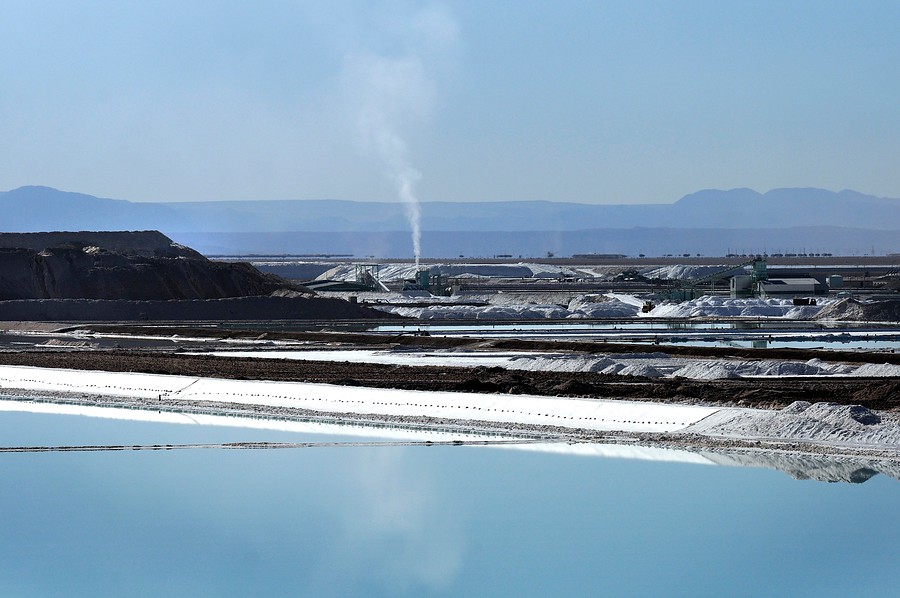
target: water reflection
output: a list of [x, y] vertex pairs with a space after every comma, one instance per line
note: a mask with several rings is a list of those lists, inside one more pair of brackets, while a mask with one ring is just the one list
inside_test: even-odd
[[[551, 444], [496, 448], [386, 446], [249, 451], [230, 450], [31, 454], [0, 454], [3, 490], [0, 496], [0, 585], [5, 595], [265, 596], [580, 595], [890, 595], [900, 583], [895, 554], [900, 525], [895, 513], [900, 485], [879, 475], [862, 485], [801, 483], [759, 467], [758, 454], [667, 452], [654, 447]], [[0, 436], [4, 444], [198, 441], [340, 439], [332, 435], [257, 427], [201, 425], [9, 411], [0, 414]], [[737, 465], [742, 467], [698, 467], [695, 463]], [[824, 467], [816, 458], [803, 471]], [[363, 430], [355, 429], [351, 441], [362, 439]]]
[[699, 451], [699, 454], [718, 465], [765, 468], [781, 471], [798, 480], [811, 480], [827, 482], [844, 482], [857, 484], [865, 482], [880, 473], [893, 478], [900, 480], [900, 463], [888, 460], [868, 460], [849, 457], [843, 458], [764, 451], [745, 452], [709, 451]]
[[[374, 567], [387, 581], [405, 591], [422, 586], [434, 589], [447, 588], [461, 569], [464, 549], [463, 532], [459, 522], [442, 507], [441, 488], [433, 470], [417, 471], [403, 451], [366, 451], [353, 461], [351, 475], [355, 480], [356, 489], [364, 499], [354, 509], [343, 510], [339, 535], [333, 546], [340, 552], [334, 558], [345, 564], [350, 563], [352, 568]], [[339, 579], [324, 579], [323, 589], [333, 586]], [[377, 562], [370, 562], [373, 555], [377, 555]]]

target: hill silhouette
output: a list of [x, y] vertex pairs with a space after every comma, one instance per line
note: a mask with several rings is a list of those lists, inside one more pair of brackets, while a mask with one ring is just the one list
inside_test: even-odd
[[[422, 204], [423, 247], [428, 256], [512, 254], [539, 255], [546, 251], [557, 253], [686, 251], [712, 253], [752, 244], [757, 252], [766, 247], [792, 248], [842, 246], [835, 251], [877, 251], [900, 252], [900, 199], [875, 197], [847, 189], [839, 192], [812, 188], [774, 189], [765, 193], [742, 188], [727, 190], [701, 190], [670, 204], [606, 205], [535, 201], [491, 202], [426, 202]], [[408, 227], [403, 204], [338, 200], [278, 200], [160, 203], [139, 203], [31, 186], [0, 193], [3, 231], [16, 232], [59, 230], [159, 230], [205, 253], [338, 253], [384, 257], [409, 255]], [[678, 243], [652, 248], [660, 235], [672, 236]], [[679, 229], [696, 239], [692, 245], [679, 236]], [[528, 238], [541, 239], [540, 247], [528, 245]]]

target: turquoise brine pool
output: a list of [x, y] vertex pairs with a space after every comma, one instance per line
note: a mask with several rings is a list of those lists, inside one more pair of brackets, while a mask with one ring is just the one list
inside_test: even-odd
[[[900, 482], [881, 474], [858, 484], [800, 481], [774, 470], [583, 456], [548, 450], [460, 446], [374, 446], [356, 445], [273, 450], [191, 450], [0, 454], [3, 489], [0, 499], [0, 593], [9, 596], [323, 596], [458, 596], [462, 595], [607, 596], [668, 595], [693, 596], [888, 596], [900, 586], [896, 549], [900, 536]], [[0, 412], [0, 437], [4, 446], [324, 441], [361, 440], [353, 436], [304, 434], [269, 430], [112, 420], [80, 416]]]

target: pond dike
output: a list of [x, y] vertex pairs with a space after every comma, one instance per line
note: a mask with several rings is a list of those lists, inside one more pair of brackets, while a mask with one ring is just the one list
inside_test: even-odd
[[144, 399], [147, 409], [155, 409], [154, 402], [207, 403], [236, 407], [249, 405], [277, 412], [287, 410], [334, 415], [369, 415], [390, 418], [420, 418], [433, 422], [484, 422], [513, 426], [544, 426], [576, 430], [660, 433], [677, 432], [721, 410], [713, 407], [590, 399], [451, 392], [432, 392], [305, 383], [223, 379], [132, 373], [51, 369], [20, 366], [0, 366], [0, 389], [23, 389], [37, 393], [60, 393]]

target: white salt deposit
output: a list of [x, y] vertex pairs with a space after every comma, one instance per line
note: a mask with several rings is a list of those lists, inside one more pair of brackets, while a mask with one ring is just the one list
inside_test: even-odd
[[588, 355], [570, 354], [524, 354], [511, 357], [504, 366], [510, 369], [515, 369], [531, 371], [587, 372], [600, 370], [614, 364], [614, 360], [604, 357], [597, 357]]
[[447, 306], [439, 305], [423, 307], [383, 306], [374, 305], [377, 309], [397, 315], [431, 321], [438, 320], [527, 320], [550, 319], [565, 319], [571, 315], [569, 311], [557, 305], [533, 305], [483, 306], [455, 305]]
[[665, 303], [658, 305], [649, 313], [640, 315], [646, 317], [682, 318], [711, 317], [743, 317], [799, 319], [811, 319], [824, 307], [831, 304], [834, 300], [825, 298], [817, 299], [817, 306], [795, 306], [792, 299], [756, 298], [733, 299], [715, 296], [703, 296], [696, 299], [680, 303]]
[[566, 300], [566, 306], [555, 303], [535, 303], [534, 299], [551, 299], [548, 293], [546, 297], [506, 293], [496, 294], [489, 298], [490, 305], [443, 305], [437, 300], [434, 305], [413, 307], [389, 305], [380, 306], [374, 303], [373, 307], [397, 315], [425, 320], [531, 320], [554, 319], [623, 319], [636, 317], [644, 302], [635, 298], [617, 295], [580, 295]]
[[481, 366], [533, 371], [589, 372], [650, 377], [677, 377], [705, 380], [751, 377], [832, 376], [900, 377], [900, 366], [888, 364], [852, 364], [830, 363], [817, 359], [805, 361], [674, 358], [662, 352], [605, 354], [563, 353], [452, 351], [403, 350], [316, 350], [300, 351], [278, 350], [246, 351], [218, 351], [204, 353], [219, 356], [249, 358], [274, 358], [313, 361], [337, 361], [418, 366], [474, 367]]
[[625, 302], [617, 297], [608, 295], [592, 295], [588, 294], [575, 298], [568, 304], [569, 318], [599, 318], [622, 319], [635, 317], [641, 309], [641, 305], [636, 305], [630, 302]]
[[496, 319], [500, 320], [521, 319], [573, 319], [596, 318], [623, 319], [635, 317], [652, 318], [694, 318], [698, 317], [812, 319], [825, 307], [833, 303], [833, 299], [819, 298], [816, 306], [794, 306], [792, 299], [731, 298], [715, 296], [706, 296], [680, 303], [664, 302], [647, 313], [641, 311], [646, 300], [631, 295], [616, 293], [590, 294], [572, 297], [565, 307], [552, 303], [528, 303], [529, 297], [496, 295], [488, 306], [465, 305], [441, 305], [438, 300], [434, 306], [404, 307], [384, 306], [379, 309], [400, 315], [430, 320], [445, 319]]
[[810, 376], [821, 375], [827, 372], [821, 367], [804, 362], [772, 360], [759, 360], [761, 361], [741, 362], [734, 363], [734, 370], [738, 376], [744, 377], [753, 376], [777, 377], [798, 376]]
[[672, 358], [662, 353], [638, 354], [613, 354], [604, 356], [575, 354], [558, 354], [524, 355], [512, 357], [506, 367], [510, 369], [516, 369], [532, 371], [598, 372], [605, 374], [615, 374], [656, 378], [664, 377], [667, 371], [677, 368]]
[[897, 420], [884, 421], [877, 415], [861, 406], [844, 406], [831, 403], [818, 403], [811, 405], [806, 402], [797, 402], [781, 411], [755, 410], [723, 410], [687, 428], [684, 432], [708, 435], [741, 438], [805, 440], [845, 445], [860, 445], [893, 448], [900, 448], [900, 424]]
[[[830, 364], [817, 359], [813, 359], [806, 362], [779, 360], [762, 360], [752, 361], [730, 360], [699, 360], [691, 363], [675, 371], [672, 375], [694, 379], [723, 379], [745, 377], [779, 377], [844, 375], [856, 371], [854, 366], [839, 364]], [[867, 375], [891, 375], [889, 372], [884, 374], [862, 374]]]
[[900, 365], [884, 363], [885, 364], [865, 364], [852, 371], [850, 375], [856, 376], [875, 377], [900, 377]]
[[[640, 274], [650, 279], [659, 279], [664, 280], [683, 279], [692, 280], [701, 278], [715, 274], [727, 269], [727, 266], [721, 265], [680, 265], [679, 264], [652, 268], [647, 268], [640, 271]], [[735, 269], [736, 274], [740, 272]]]
[[[0, 388], [144, 398], [149, 400], [145, 405], [152, 410], [153, 400], [161, 396], [191, 402], [298, 408], [325, 414], [363, 414], [403, 417], [428, 417], [438, 421], [475, 421], [629, 432], [678, 432], [745, 439], [804, 440], [843, 446], [896, 449], [900, 444], [900, 422], [893, 418], [886, 420], [860, 406], [797, 402], [782, 411], [718, 408], [681, 405], [514, 395], [489, 395], [469, 393], [425, 392], [312, 384], [152, 375], [148, 374], [93, 372], [0, 365]], [[181, 421], [180, 416], [167, 414], [166, 421]]]
[[697, 361], [676, 370], [672, 376], [702, 380], [738, 378], [738, 376], [732, 363], [705, 361]]
[[286, 382], [241, 380], [51, 369], [20, 366], [0, 366], [0, 388], [6, 388], [137, 397], [152, 399], [162, 396], [183, 401], [212, 401], [225, 404], [246, 404], [304, 409], [316, 412], [347, 414], [367, 414], [402, 417], [424, 417], [462, 421], [478, 421], [612, 431], [643, 432], [667, 432], [679, 430], [716, 412], [717, 408], [694, 406], [536, 396], [414, 391]]

